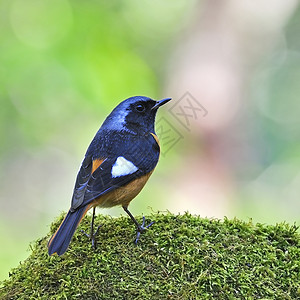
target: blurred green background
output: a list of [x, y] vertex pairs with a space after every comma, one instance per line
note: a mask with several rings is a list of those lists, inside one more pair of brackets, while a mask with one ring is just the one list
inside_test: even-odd
[[[29, 242], [47, 234], [52, 220], [63, 211], [68, 209], [78, 168], [88, 145], [107, 114], [122, 100], [135, 95], [143, 95], [158, 99], [171, 96], [175, 104], [180, 102], [184, 110], [189, 99], [182, 97], [187, 91], [209, 112], [205, 117], [199, 114], [190, 119], [188, 130], [177, 120], [171, 104], [160, 111], [157, 120], [165, 127], [170, 124], [170, 136], [180, 139], [170, 147], [167, 140], [162, 139], [162, 157], [155, 173], [142, 193], [130, 204], [133, 214], [149, 214], [153, 211], [166, 210], [176, 213], [185, 211], [210, 217], [235, 216], [265, 223], [288, 222], [299, 222], [300, 160], [300, 11], [297, 1], [230, 1], [125, 1], [17, 0], [1, 0], [0, 5], [0, 178], [0, 279], [7, 279], [9, 270], [28, 256]], [[100, 211], [117, 216], [123, 212], [121, 208]]]

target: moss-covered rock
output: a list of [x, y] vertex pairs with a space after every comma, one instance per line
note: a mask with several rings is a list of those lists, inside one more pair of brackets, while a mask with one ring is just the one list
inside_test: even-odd
[[[68, 250], [62, 257], [47, 255], [47, 242], [50, 235], [35, 242], [32, 246], [32, 253], [27, 259], [11, 272], [9, 280], [3, 282], [0, 291], [0, 299], [176, 299], [300, 299], [300, 239], [296, 226], [284, 224], [270, 226], [248, 223], [237, 220], [211, 220], [189, 215], [156, 214], [146, 218], [156, 223], [142, 235], [138, 245], [134, 245], [135, 231], [134, 225], [128, 217], [115, 218], [98, 216], [95, 224], [102, 224], [97, 237], [97, 250], [93, 250], [86, 236], [77, 230]], [[90, 216], [82, 221], [80, 229], [89, 230]], [[62, 215], [51, 227], [52, 234], [62, 219]]]

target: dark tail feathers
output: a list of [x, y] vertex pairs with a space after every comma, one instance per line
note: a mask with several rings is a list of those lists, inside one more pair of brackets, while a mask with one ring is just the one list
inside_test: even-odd
[[51, 238], [48, 243], [48, 251], [49, 255], [56, 253], [60, 256], [61, 255], [66, 251], [74, 233], [81, 220], [86, 213], [89, 208], [88, 206], [83, 206], [85, 207], [80, 208], [73, 212], [69, 211], [56, 232]]

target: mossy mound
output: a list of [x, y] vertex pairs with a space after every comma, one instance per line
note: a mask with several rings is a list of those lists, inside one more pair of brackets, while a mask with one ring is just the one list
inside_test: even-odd
[[[78, 230], [75, 235], [67, 252], [62, 257], [47, 255], [47, 242], [50, 235], [35, 242], [32, 246], [32, 253], [27, 259], [11, 272], [9, 280], [3, 282], [0, 291], [0, 299], [176, 299], [300, 299], [300, 239], [296, 226], [284, 224], [268, 226], [227, 219], [223, 221], [206, 219], [189, 215], [156, 214], [146, 218], [156, 223], [142, 235], [138, 245], [134, 245], [135, 229], [128, 217], [115, 218], [100, 216], [96, 217], [96, 224], [102, 224], [97, 237], [97, 250], [93, 250], [85, 235]], [[79, 228], [89, 231], [90, 217], [86, 217]], [[55, 231], [61, 220], [62, 216], [51, 226], [51, 232]]]

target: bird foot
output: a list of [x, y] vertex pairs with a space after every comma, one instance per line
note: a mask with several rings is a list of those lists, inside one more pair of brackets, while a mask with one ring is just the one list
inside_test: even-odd
[[84, 230], [80, 230], [81, 232], [91, 240], [92, 248], [96, 249], [96, 242], [95, 238], [98, 232], [100, 227], [102, 227], [102, 225], [99, 225], [94, 233], [93, 234], [93, 230], [92, 229], [90, 234], [87, 234]]
[[137, 234], [135, 242], [136, 245], [138, 241], [142, 232], [143, 232], [147, 229], [154, 224], [154, 221], [149, 224], [146, 227], [145, 224], [145, 218], [143, 215], [143, 220], [142, 224], [138, 226], [137, 230]]

